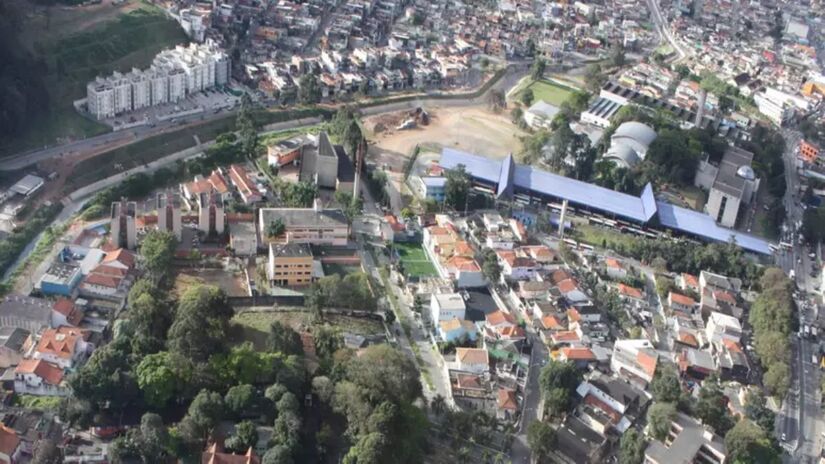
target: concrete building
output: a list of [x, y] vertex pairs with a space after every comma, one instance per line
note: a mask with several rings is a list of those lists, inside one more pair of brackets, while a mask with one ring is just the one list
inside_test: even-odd
[[267, 266], [267, 275], [269, 279], [274, 285], [291, 287], [294, 286], [304, 286], [309, 285], [312, 281], [312, 276], [313, 258], [311, 250], [308, 244], [295, 243], [279, 244], [270, 243], [269, 248], [269, 254]]
[[449, 293], [445, 294], [432, 294], [430, 303], [431, 315], [433, 323], [438, 323], [442, 321], [448, 321], [454, 319], [464, 320], [466, 313], [466, 306], [463, 297], [458, 293]]
[[253, 256], [257, 254], [258, 243], [257, 238], [257, 233], [255, 223], [251, 221], [238, 221], [229, 223], [230, 237], [230, 245], [233, 251], [236, 256]]
[[216, 192], [209, 193], [203, 192], [198, 195], [198, 230], [208, 235], [219, 234], [223, 234], [225, 229], [225, 219], [224, 204], [222, 196]]
[[535, 129], [540, 128], [550, 128], [551, 123], [556, 115], [559, 111], [558, 107], [540, 100], [536, 102], [525, 111], [523, 117], [526, 123], [531, 127]]
[[117, 202], [112, 202], [110, 221], [110, 231], [111, 241], [114, 246], [120, 248], [135, 249], [137, 245], [137, 237], [136, 222], [137, 204], [134, 202], [127, 202], [125, 199]]
[[43, 360], [27, 359], [21, 362], [14, 371], [14, 393], [21, 394], [48, 396], [65, 396], [69, 395], [71, 391], [66, 384], [64, 376], [64, 370], [58, 366]]
[[712, 343], [722, 343], [725, 339], [739, 344], [742, 334], [742, 326], [737, 318], [718, 312], [711, 312], [705, 327], [707, 340]]
[[5, 327], [19, 328], [34, 333], [38, 333], [44, 328], [50, 327], [51, 321], [51, 301], [44, 299], [12, 294], [5, 297], [0, 304], [0, 326]]
[[57, 262], [53, 262], [46, 272], [41, 278], [38, 285], [42, 293], [47, 296], [55, 295], [66, 296], [71, 296], [83, 277], [80, 266], [72, 264]]
[[657, 135], [655, 131], [650, 127], [644, 124], [634, 121], [630, 121], [622, 124], [618, 127], [611, 138], [611, 145], [603, 157], [612, 161], [619, 167], [630, 168], [634, 167], [644, 159], [651, 143], [656, 139]]
[[252, 204], [260, 202], [263, 198], [262, 194], [249, 177], [247, 170], [243, 165], [235, 164], [229, 167], [229, 179], [236, 188], [238, 192], [245, 204]]
[[110, 77], [98, 77], [87, 85], [87, 105], [89, 112], [98, 119], [109, 118], [121, 114], [155, 105], [178, 101], [190, 94], [227, 84], [229, 77], [230, 61], [228, 55], [210, 40], [202, 44], [192, 43], [187, 47], [181, 46], [160, 52], [155, 58], [150, 68], [146, 70], [134, 69], [126, 75], [115, 71]]
[[179, 241], [182, 235], [181, 212], [181, 203], [179, 195], [175, 193], [159, 193], [156, 198], [156, 205], [158, 217], [158, 229], [162, 231], [168, 231], [173, 233]]
[[446, 178], [441, 176], [410, 176], [409, 183], [413, 191], [419, 197], [426, 200], [434, 200], [438, 202], [444, 201], [445, 195]]
[[311, 182], [322, 188], [330, 188], [335, 189], [337, 185], [338, 175], [338, 158], [335, 149], [326, 132], [321, 132], [318, 137], [317, 150], [309, 150], [304, 153], [301, 166], [300, 178], [302, 181]]
[[753, 97], [759, 111], [776, 125], [781, 126], [788, 122], [794, 115], [794, 109], [787, 101], [783, 101], [766, 92], [762, 92], [754, 95]]
[[653, 380], [658, 361], [658, 354], [651, 342], [645, 339], [628, 339], [624, 340], [618, 340], [615, 342], [610, 364], [612, 371], [617, 375], [624, 378], [633, 384], [644, 387]]
[[586, 111], [582, 112], [580, 119], [581, 123], [591, 124], [605, 129], [610, 126], [612, 118], [624, 104], [608, 98], [599, 97]]
[[[259, 213], [259, 230], [262, 242], [267, 243], [303, 243], [319, 245], [346, 245], [348, 241], [349, 229], [347, 218], [340, 209], [319, 209], [316, 201], [316, 206], [312, 208], [260, 208]], [[278, 236], [271, 236], [267, 233], [270, 224], [277, 222], [284, 223], [284, 232]]]
[[708, 201], [705, 206], [705, 211], [721, 225], [727, 227], [733, 227], [736, 223], [741, 205], [749, 204], [758, 190], [760, 182], [751, 166], [754, 154], [738, 147], [728, 147], [718, 167], [706, 160], [701, 163], [694, 181], [695, 185], [709, 191]]
[[0, 330], [0, 368], [6, 369], [13, 366], [17, 366], [23, 359], [25, 355], [33, 345], [33, 338], [31, 332], [24, 329], [12, 327], [2, 327]]
[[676, 417], [672, 423], [667, 438], [664, 443], [653, 439], [645, 451], [645, 464], [662, 464], [689, 463], [722, 464], [726, 461], [727, 453], [723, 439], [694, 419], [678, 411]]

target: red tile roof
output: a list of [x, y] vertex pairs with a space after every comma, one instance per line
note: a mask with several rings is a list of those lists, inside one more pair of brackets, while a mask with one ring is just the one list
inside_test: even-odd
[[74, 302], [66, 298], [59, 298], [53, 306], [53, 310], [64, 316], [69, 324], [76, 326], [82, 321], [84, 314], [74, 303]]
[[90, 285], [100, 286], [105, 287], [116, 289], [119, 285], [122, 279], [117, 277], [110, 276], [102, 274], [92, 273], [86, 277], [84, 283]]
[[516, 397], [514, 391], [510, 389], [500, 388], [497, 393], [497, 404], [499, 409], [513, 410], [514, 411], [518, 409], [518, 405]]
[[51, 385], [58, 386], [62, 382], [64, 374], [63, 370], [58, 366], [42, 360], [30, 359], [23, 359], [18, 365], [15, 370], [15, 373], [24, 374], [34, 374], [43, 379], [44, 382]]
[[562, 354], [567, 360], [580, 361], [591, 361], [596, 359], [594, 354], [590, 348], [582, 347], [565, 347], [560, 350]]
[[642, 299], [643, 295], [642, 291], [636, 288], [620, 283], [618, 286], [619, 293], [625, 296], [636, 299]]
[[516, 325], [516, 320], [511, 314], [501, 311], [501, 309], [485, 315], [486, 323], [493, 326], [497, 326], [505, 324], [510, 325]]
[[84, 339], [84, 334], [81, 330], [71, 327], [63, 326], [57, 329], [48, 329], [44, 331], [37, 346], [36, 351], [43, 354], [51, 354], [60, 358], [69, 359], [74, 355], [76, 346], [79, 340]]
[[118, 262], [130, 268], [134, 267], [136, 260], [135, 253], [123, 248], [119, 248], [111, 252], [108, 252], [102, 261], [103, 263]]
[[21, 441], [14, 429], [8, 427], [4, 424], [0, 423], [0, 452], [11, 458], [17, 450]]
[[657, 358], [647, 353], [643, 350], [639, 350], [637, 354], [637, 361], [639, 365], [649, 376], [653, 376], [655, 372], [657, 363]]
[[690, 297], [674, 292], [669, 292], [669, 298], [671, 302], [679, 305], [686, 306], [690, 307], [695, 305], [696, 303], [694, 299]]

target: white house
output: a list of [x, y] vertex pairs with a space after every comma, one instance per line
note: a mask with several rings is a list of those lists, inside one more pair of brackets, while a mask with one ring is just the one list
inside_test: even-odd
[[720, 343], [726, 339], [734, 342], [739, 343], [742, 333], [742, 328], [739, 320], [734, 317], [718, 312], [711, 312], [707, 322], [705, 330], [708, 341], [712, 343]]
[[611, 358], [611, 369], [615, 374], [628, 380], [632, 383], [645, 385], [652, 381], [657, 366], [658, 358], [658, 354], [650, 341], [645, 339], [624, 339], [626, 340], [616, 340]]
[[437, 323], [443, 321], [448, 321], [452, 319], [457, 319], [461, 320], [465, 319], [466, 306], [463, 297], [457, 293], [448, 293], [446, 294], [433, 294], [431, 297], [431, 312], [432, 322]]
[[455, 361], [457, 370], [481, 375], [489, 372], [489, 355], [487, 349], [471, 348], [457, 348], [456, 351], [456, 361]]
[[86, 341], [88, 332], [72, 327], [64, 326], [57, 329], [48, 329], [44, 331], [39, 341], [32, 354], [32, 358], [36, 360], [43, 360], [55, 365], [62, 369], [69, 369], [73, 367], [80, 361], [84, 360], [91, 352], [94, 348], [92, 344]]
[[21, 394], [48, 396], [67, 396], [70, 391], [64, 379], [64, 370], [57, 366], [43, 360], [27, 359], [21, 362], [15, 370], [14, 388], [16, 393]]

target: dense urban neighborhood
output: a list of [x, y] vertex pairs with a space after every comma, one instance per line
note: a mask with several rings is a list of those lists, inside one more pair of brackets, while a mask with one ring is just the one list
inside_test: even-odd
[[708, 0], [493, 0], [6, 0], [0, 4], [0, 460], [8, 464], [201, 462], [211, 464], [384, 463], [634, 464], [825, 463], [825, 311], [825, 204], [825, 5], [819, 0], [764, 0], [749, 3]]

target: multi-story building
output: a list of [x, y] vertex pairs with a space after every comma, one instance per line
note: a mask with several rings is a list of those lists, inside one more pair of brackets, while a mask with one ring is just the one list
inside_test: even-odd
[[448, 293], [446, 294], [433, 294], [431, 297], [430, 307], [431, 311], [431, 318], [434, 323], [456, 319], [461, 320], [465, 319], [466, 307], [464, 300], [460, 293]]
[[158, 230], [172, 232], [179, 241], [182, 235], [181, 212], [181, 204], [179, 195], [174, 193], [159, 193], [156, 198], [156, 203], [158, 219]]
[[727, 453], [723, 439], [694, 419], [678, 411], [676, 418], [672, 421], [667, 438], [664, 442], [653, 440], [645, 451], [645, 464], [653, 464], [700, 462], [710, 464], [721, 464], [726, 461]]
[[216, 86], [226, 84], [229, 80], [230, 61], [228, 55], [213, 42], [208, 40], [203, 44], [192, 43], [187, 47], [181, 46], [160, 52], [155, 58], [150, 68], [146, 70], [134, 69], [126, 75], [115, 71], [110, 77], [98, 77], [87, 85], [87, 110], [98, 119], [108, 118], [132, 111], [156, 105], [178, 101], [190, 94], [200, 92]]
[[312, 281], [312, 277], [313, 257], [309, 245], [296, 243], [278, 244], [270, 243], [269, 250], [269, 256], [267, 268], [267, 274], [269, 279], [274, 285], [281, 286], [300, 286], [309, 285]]
[[124, 201], [113, 202], [111, 210], [110, 233], [112, 242], [115, 246], [135, 250], [137, 243], [136, 219], [137, 205], [135, 202], [128, 202]]
[[225, 223], [224, 204], [221, 195], [215, 192], [208, 193], [203, 192], [198, 195], [198, 205], [199, 209], [198, 222], [198, 229], [202, 232], [208, 235], [216, 234], [220, 234], [224, 233]]
[[[344, 245], [348, 242], [349, 231], [348, 222], [346, 217], [341, 210], [316, 208], [261, 208], [259, 214], [259, 229], [263, 243], [303, 243], [321, 245]], [[284, 227], [283, 233], [276, 236], [270, 235], [270, 226], [274, 223], [281, 223]]]

